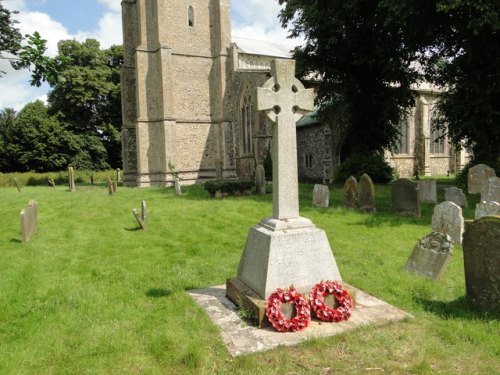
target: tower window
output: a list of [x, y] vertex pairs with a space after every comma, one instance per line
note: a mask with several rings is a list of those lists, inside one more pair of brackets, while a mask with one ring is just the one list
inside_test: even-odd
[[195, 20], [194, 17], [194, 10], [192, 6], [189, 6], [188, 9], [188, 24], [190, 27], [194, 27]]

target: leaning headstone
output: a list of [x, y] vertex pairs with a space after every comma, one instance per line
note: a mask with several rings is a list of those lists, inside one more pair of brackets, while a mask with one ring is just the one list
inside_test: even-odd
[[19, 192], [21, 192], [22, 188], [22, 183], [17, 178], [13, 178], [15, 184], [18, 191]]
[[56, 186], [54, 181], [53, 179], [49, 179], [47, 180], [49, 185], [53, 187], [55, 189]]
[[490, 177], [487, 181], [485, 187], [481, 196], [481, 201], [493, 201], [500, 202], [500, 178], [496, 177]]
[[436, 232], [432, 232], [418, 242], [415, 247], [405, 266], [405, 270], [432, 279], [438, 279], [444, 271], [453, 254], [453, 245], [450, 238], [447, 234]]
[[464, 262], [466, 293], [467, 300], [471, 303], [480, 308], [498, 312], [500, 309], [500, 253], [499, 249], [500, 239], [500, 216], [491, 216], [468, 222], [466, 224], [462, 247], [464, 256]]
[[177, 196], [181, 196], [182, 193], [180, 184], [179, 179], [180, 178], [176, 178], [174, 179], [175, 195]]
[[405, 178], [402, 178], [397, 180], [392, 183], [392, 211], [396, 214], [406, 216], [411, 216], [420, 217], [420, 203], [418, 195], [418, 187], [417, 183]]
[[448, 201], [452, 202], [460, 206], [461, 207], [466, 207], [468, 206], [466, 197], [462, 190], [460, 188], [454, 187], [450, 187], [445, 189], [445, 200]]
[[359, 208], [364, 211], [371, 212], [376, 211], [375, 192], [374, 185], [369, 175], [364, 173], [360, 178], [357, 191]]
[[419, 180], [418, 183], [419, 199], [421, 203], [436, 203], [437, 201], [437, 195], [436, 180]]
[[462, 237], [464, 230], [464, 220], [461, 207], [452, 202], [446, 201], [439, 204], [434, 207], [434, 213], [432, 217], [432, 231], [448, 234], [454, 244], [460, 244], [462, 241]]
[[38, 206], [36, 201], [30, 200], [26, 209], [22, 209], [20, 213], [21, 235], [21, 242], [28, 242], [36, 230], [37, 226]]
[[486, 216], [500, 216], [500, 203], [495, 201], [483, 201], [477, 204], [476, 203], [475, 218], [477, 220]]
[[68, 165], [68, 191], [71, 192], [75, 192], [76, 190], [75, 179], [74, 168], [70, 165]]
[[482, 195], [487, 184], [488, 179], [491, 177], [497, 177], [494, 169], [484, 164], [477, 164], [469, 169], [468, 174], [468, 190], [469, 194], [474, 194], [478, 193]]
[[325, 185], [315, 184], [313, 190], [313, 197], [312, 202], [313, 206], [325, 208], [329, 208], [329, 189], [327, 185]]
[[145, 222], [142, 218], [138, 211], [136, 209], [132, 209], [133, 216], [134, 216], [141, 229], [146, 230], [146, 226]]
[[356, 208], [357, 204], [357, 199], [358, 183], [355, 177], [351, 176], [345, 181], [343, 189], [343, 206], [346, 208]]
[[265, 170], [262, 164], [258, 164], [255, 171], [255, 177], [256, 193], [259, 195], [265, 195], [266, 193], [266, 179]]
[[147, 218], [147, 208], [146, 201], [143, 200], [141, 203], [141, 219], [145, 222]]

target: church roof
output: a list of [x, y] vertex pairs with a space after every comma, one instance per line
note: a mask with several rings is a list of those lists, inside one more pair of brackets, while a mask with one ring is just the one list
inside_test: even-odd
[[240, 53], [255, 55], [267, 56], [285, 58], [291, 58], [290, 48], [285, 45], [276, 42], [264, 41], [232, 36], [232, 41], [237, 47]]

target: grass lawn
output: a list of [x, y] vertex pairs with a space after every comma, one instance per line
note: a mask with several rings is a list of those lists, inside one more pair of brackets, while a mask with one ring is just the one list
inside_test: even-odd
[[[176, 197], [172, 189], [119, 188], [116, 196], [109, 197], [105, 186], [79, 186], [76, 193], [67, 193], [64, 187], [25, 187], [20, 194], [15, 188], [0, 188], [0, 374], [23, 373], [112, 374], [135, 373], [160, 374], [284, 374], [288, 373], [311, 374], [339, 373], [452, 374], [500, 374], [500, 323], [496, 314], [475, 311], [466, 306], [462, 249], [456, 245], [454, 256], [442, 278], [435, 283], [404, 272], [403, 267], [417, 240], [429, 233], [433, 206], [424, 204], [422, 218], [401, 218], [390, 215], [390, 190], [388, 186], [376, 185], [378, 213], [368, 214], [341, 209], [341, 187], [331, 187], [330, 209], [313, 208], [311, 204], [312, 185], [305, 184], [300, 186], [301, 214], [326, 231], [344, 280], [412, 314], [415, 319], [379, 327], [362, 328], [341, 336], [309, 341], [300, 345], [232, 359], [226, 350], [217, 328], [187, 294], [186, 290], [221, 284], [235, 275], [249, 227], [271, 214], [272, 195], [235, 197], [212, 201], [200, 186], [183, 188], [183, 197]], [[27, 244], [20, 243], [19, 210], [27, 205], [29, 198], [39, 202], [39, 226], [34, 238]], [[138, 231], [130, 209], [139, 208], [142, 200], [148, 201], [148, 231]], [[472, 219], [477, 198], [469, 196], [469, 209], [464, 210], [465, 219]], [[443, 201], [442, 183], [438, 194]]]

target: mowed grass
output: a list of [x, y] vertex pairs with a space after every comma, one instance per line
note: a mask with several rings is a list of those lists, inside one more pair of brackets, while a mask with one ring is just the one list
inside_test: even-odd
[[[105, 186], [79, 186], [76, 193], [65, 192], [65, 187], [25, 187], [20, 194], [15, 188], [0, 188], [0, 374], [22, 373], [111, 374], [135, 373], [158, 374], [284, 374], [288, 373], [313, 374], [336, 373], [453, 374], [492, 374], [500, 372], [500, 324], [496, 312], [480, 312], [466, 305], [462, 249], [456, 245], [453, 258], [440, 281], [429, 281], [403, 271], [403, 267], [417, 240], [429, 233], [433, 205], [424, 205], [422, 218], [401, 218], [390, 214], [390, 186], [376, 185], [378, 212], [367, 214], [341, 208], [341, 186], [331, 187], [331, 209], [314, 208], [311, 203], [312, 185], [305, 184], [300, 186], [301, 214], [326, 231], [344, 280], [412, 314], [414, 319], [389, 325], [361, 328], [340, 336], [309, 341], [294, 347], [283, 347], [263, 353], [233, 358], [227, 352], [218, 329], [188, 295], [186, 290], [223, 284], [227, 278], [235, 276], [249, 227], [271, 214], [272, 195], [235, 197], [212, 201], [200, 186], [184, 187], [182, 197], [176, 197], [172, 189], [119, 188], [116, 196], [109, 197]], [[19, 210], [27, 205], [29, 198], [39, 202], [39, 226], [34, 238], [29, 243], [20, 243]], [[139, 207], [143, 199], [148, 205], [148, 231], [139, 231], [130, 210]], [[469, 196], [469, 208], [464, 210], [465, 219], [472, 219], [477, 198]]]

